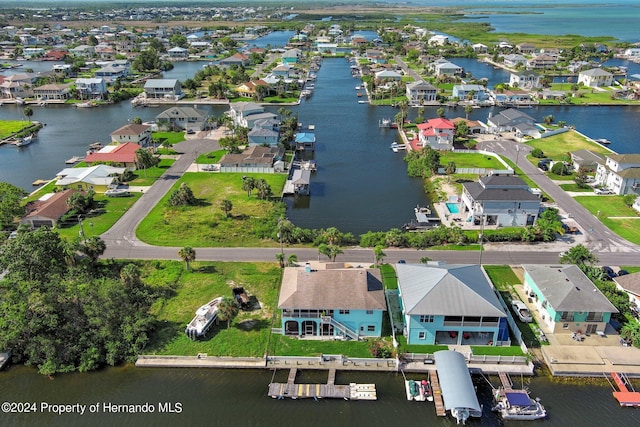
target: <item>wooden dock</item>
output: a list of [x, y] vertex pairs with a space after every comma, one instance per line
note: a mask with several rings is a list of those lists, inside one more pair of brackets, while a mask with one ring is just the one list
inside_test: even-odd
[[375, 384], [358, 384], [352, 383], [348, 385], [335, 385], [336, 370], [334, 368], [330, 369], [327, 384], [296, 384], [295, 380], [297, 373], [297, 368], [291, 368], [288, 376], [287, 383], [273, 383], [269, 384], [269, 388], [268, 395], [273, 398], [278, 399], [290, 398], [294, 399], [311, 398], [317, 399], [324, 398], [340, 398], [346, 400], [377, 400]]
[[498, 373], [503, 388], [506, 392], [507, 391], [513, 390], [512, 389], [513, 384], [508, 375], [506, 372], [501, 371]]
[[440, 386], [438, 376], [436, 370], [429, 370], [429, 380], [432, 388], [435, 406], [437, 416], [446, 416], [446, 411]]

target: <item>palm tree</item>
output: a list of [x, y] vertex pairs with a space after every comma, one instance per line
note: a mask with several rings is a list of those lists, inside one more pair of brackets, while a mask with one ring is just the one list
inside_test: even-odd
[[319, 253], [320, 253], [327, 256], [333, 263], [338, 255], [343, 253], [343, 252], [339, 246], [333, 245], [321, 244], [318, 248]]
[[28, 106], [23, 108], [23, 113], [29, 120], [29, 122], [31, 122], [31, 118], [33, 115], [33, 109], [30, 107]]
[[288, 258], [287, 263], [287, 265], [292, 267], [296, 265], [298, 261], [297, 257], [295, 254], [291, 254]]
[[466, 115], [466, 119], [468, 120], [470, 112], [473, 110], [473, 107], [469, 104], [465, 106], [464, 109]]
[[105, 252], [106, 248], [106, 244], [100, 237], [96, 236], [92, 236], [84, 240], [84, 244], [79, 247], [79, 250], [87, 256], [88, 256], [91, 262], [92, 266], [95, 265], [99, 257]]
[[231, 200], [225, 199], [220, 202], [220, 206], [221, 210], [225, 213], [225, 217], [228, 218], [233, 207]]
[[246, 191], [247, 191], [247, 196], [250, 197], [253, 189], [256, 188], [256, 182], [255, 178], [250, 176], [245, 176], [247, 177], [243, 177], [242, 189]]
[[285, 267], [284, 260], [284, 254], [283, 252], [279, 252], [275, 254], [275, 256], [278, 262], [279, 262], [280, 268], [284, 268]]
[[374, 247], [375, 265], [375, 267], [377, 267], [379, 262], [382, 262], [384, 258], [386, 255], [383, 250], [385, 249], [382, 245], [378, 245]]
[[236, 316], [238, 312], [238, 308], [234, 299], [229, 297], [225, 297], [218, 303], [218, 317], [222, 320], [227, 322], [227, 328], [229, 328], [231, 320]]
[[196, 252], [192, 247], [186, 246], [179, 250], [178, 254], [183, 261], [185, 262], [187, 271], [188, 270], [190, 270], [190, 262], [194, 261], [196, 258]]

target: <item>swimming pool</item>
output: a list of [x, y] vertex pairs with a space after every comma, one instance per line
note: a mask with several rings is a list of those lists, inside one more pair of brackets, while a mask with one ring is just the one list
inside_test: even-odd
[[446, 203], [447, 208], [448, 210], [451, 214], [455, 214], [459, 213], [458, 204], [456, 203]]

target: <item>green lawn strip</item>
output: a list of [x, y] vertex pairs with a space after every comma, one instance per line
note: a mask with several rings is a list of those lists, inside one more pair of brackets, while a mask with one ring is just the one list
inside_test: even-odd
[[[150, 285], [172, 288], [165, 297], [156, 302], [150, 311], [157, 317], [157, 328], [145, 350], [145, 354], [191, 355], [202, 353], [218, 356], [248, 356], [259, 357], [263, 355], [266, 349], [271, 331], [273, 312], [276, 308], [282, 269], [275, 263], [239, 263], [193, 262], [191, 271], [186, 271], [184, 263], [173, 261], [145, 262], [146, 268], [144, 281]], [[227, 329], [227, 322], [219, 319], [205, 338], [194, 341], [190, 340], [184, 332], [186, 326], [191, 320], [199, 307], [220, 296], [232, 297], [232, 287], [243, 286], [254, 304], [253, 308], [247, 311], [240, 311]]]
[[444, 167], [450, 162], [454, 162], [457, 168], [475, 168], [498, 169], [504, 169], [504, 166], [493, 156], [486, 156], [479, 153], [459, 153], [447, 151], [440, 152], [440, 164]]
[[[546, 157], [555, 160], [566, 160], [567, 153], [581, 149], [586, 149], [598, 154], [606, 155], [611, 154], [611, 151], [599, 144], [591, 141], [575, 131], [566, 132], [546, 138], [531, 140], [526, 143], [532, 147], [541, 149]], [[526, 156], [536, 165], [539, 160], [530, 156]], [[591, 137], [598, 138], [597, 134]]]
[[391, 290], [398, 288], [396, 272], [391, 264], [381, 264], [379, 267], [381, 272], [385, 289]]
[[593, 214], [596, 215], [600, 212], [599, 219], [610, 217], [638, 217], [638, 212], [624, 203], [622, 196], [615, 196], [598, 195], [594, 196], [578, 196], [573, 198]]
[[548, 178], [552, 180], [565, 181], [572, 181], [576, 178], [573, 174], [567, 175], [559, 175], [549, 172], [547, 174]]
[[601, 222], [619, 236], [635, 244], [640, 244], [640, 218], [636, 219], [623, 219], [601, 218]]
[[151, 168], [145, 169], [139, 169], [133, 172], [136, 178], [128, 182], [129, 185], [134, 186], [149, 186], [153, 184], [161, 175], [165, 173], [168, 168], [175, 163], [175, 159], [164, 158], [160, 160], [157, 166]]
[[[267, 247], [276, 246], [276, 241], [256, 239], [252, 229], [260, 220], [265, 218], [278, 207], [273, 201], [258, 200], [255, 189], [250, 198], [242, 189], [242, 176], [251, 176], [257, 179], [264, 178], [270, 185], [275, 196], [281, 193], [287, 175], [281, 174], [249, 174], [235, 173], [213, 174], [185, 173], [182, 177], [145, 218], [137, 229], [137, 236], [146, 243], [163, 246], [222, 247]], [[168, 201], [172, 192], [184, 182], [188, 185], [199, 202], [198, 206], [175, 207], [169, 206]], [[226, 219], [219, 203], [226, 199], [231, 201], [233, 206], [230, 217]]]
[[301, 340], [276, 334], [271, 335], [270, 354], [282, 356], [308, 356], [306, 357], [320, 356], [323, 354], [340, 354], [351, 357], [358, 357], [367, 358], [372, 357], [370, 349], [370, 342], [366, 340], [358, 341], [315, 340]]
[[580, 188], [577, 184], [573, 183], [571, 184], [562, 184], [558, 185], [565, 191], [572, 192], [593, 192], [593, 188], [589, 187], [585, 188]]
[[520, 279], [517, 276], [513, 271], [511, 267], [507, 265], [488, 265], [483, 267], [492, 282], [497, 289], [501, 291], [511, 291], [513, 286], [521, 283]]
[[629, 273], [633, 273], [640, 272], [640, 266], [621, 266], [621, 269], [623, 269], [629, 272]]
[[444, 350], [448, 350], [448, 346], [444, 345], [421, 345], [415, 344], [411, 345], [407, 344], [406, 338], [402, 335], [396, 335], [396, 339], [399, 345], [399, 352], [402, 354], [411, 353], [428, 354], [432, 354], [437, 351]]
[[162, 143], [166, 141], [171, 145], [181, 142], [185, 140], [184, 132], [152, 132], [152, 138]]
[[23, 130], [24, 129], [29, 127], [33, 124], [28, 121], [24, 120], [0, 120], [0, 140], [8, 137]]
[[[97, 236], [105, 232], [115, 224], [122, 216], [139, 198], [142, 194], [132, 193], [130, 197], [107, 197], [101, 194], [96, 194], [94, 200], [97, 208], [104, 209], [104, 212], [98, 213], [94, 215], [83, 215], [84, 220], [82, 226], [86, 237]], [[74, 239], [80, 235], [81, 228], [79, 224], [75, 223], [68, 226], [62, 226], [56, 229], [60, 236], [70, 240]]]
[[502, 356], [525, 356], [520, 346], [516, 345], [512, 345], [510, 346], [471, 346], [473, 356], [474, 355], [479, 355]]
[[219, 163], [220, 159], [228, 152], [225, 150], [218, 150], [207, 153], [201, 154], [196, 158], [196, 163], [201, 164], [212, 164]]

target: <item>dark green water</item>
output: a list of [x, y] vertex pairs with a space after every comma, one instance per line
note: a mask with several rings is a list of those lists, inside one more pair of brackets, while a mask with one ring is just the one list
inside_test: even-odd
[[[454, 426], [453, 418], [436, 418], [433, 403], [405, 401], [402, 375], [393, 373], [337, 372], [336, 384], [353, 382], [377, 384], [378, 401], [308, 400], [276, 400], [267, 396], [267, 387], [273, 376], [272, 371], [197, 369], [146, 369], [128, 366], [108, 369], [96, 373], [63, 375], [50, 379], [24, 367], [13, 367], [0, 374], [1, 401], [36, 403], [37, 413], [0, 414], [0, 426], [290, 426], [378, 426], [417, 425]], [[541, 398], [549, 413], [549, 419], [523, 424], [529, 426], [640, 426], [640, 410], [620, 408], [613, 399], [609, 385], [585, 386], [554, 383], [544, 377], [524, 381], [533, 395]], [[519, 425], [523, 422], [503, 422], [490, 411], [490, 389], [482, 378], [476, 377], [479, 397], [485, 408], [482, 419], [474, 419], [467, 425], [482, 426]], [[51, 404], [68, 404], [99, 405], [96, 413], [55, 415], [41, 412], [43, 402]], [[153, 413], [116, 413], [105, 411], [105, 404], [130, 405], [147, 403], [155, 409]], [[326, 372], [300, 371], [296, 382], [326, 383]], [[275, 381], [286, 382], [287, 372], [283, 370], [277, 373]], [[160, 403], [179, 411], [160, 413]], [[494, 376], [491, 380], [496, 386], [499, 381]], [[421, 378], [412, 374], [409, 378]]]

